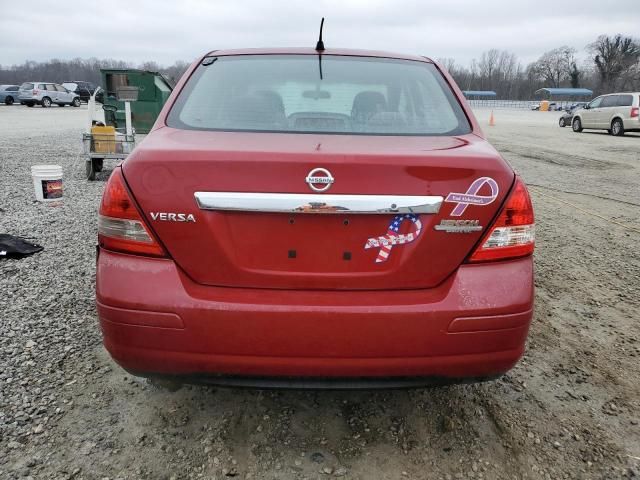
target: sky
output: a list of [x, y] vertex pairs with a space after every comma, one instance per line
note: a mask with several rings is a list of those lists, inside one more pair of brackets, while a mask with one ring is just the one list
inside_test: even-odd
[[[640, 37], [640, 0], [441, 0], [437, 1], [323, 0], [300, 1], [250, 0], [217, 1], [189, 0], [110, 0], [106, 2], [58, 2], [31, 0], [17, 8], [2, 8], [0, 19], [0, 65], [20, 64], [27, 60], [70, 59], [76, 57], [110, 58], [138, 63], [154, 61], [166, 66], [177, 60], [191, 61], [212, 49], [257, 47], [315, 46], [321, 16], [325, 17], [324, 39], [326, 47], [363, 48], [424, 55], [434, 58], [454, 58], [458, 64], [466, 65], [491, 47], [513, 51], [524, 64], [534, 60], [547, 50], [564, 45], [577, 48], [579, 56], [587, 56], [583, 49], [599, 35], [620, 33]], [[0, 0], [0, 6], [18, 5], [12, 0]]]

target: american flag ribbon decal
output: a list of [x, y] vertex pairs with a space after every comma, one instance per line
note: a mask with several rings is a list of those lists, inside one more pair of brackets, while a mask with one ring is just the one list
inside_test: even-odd
[[[410, 214], [401, 214], [394, 217], [391, 222], [385, 235], [369, 238], [365, 245], [364, 249], [376, 248], [380, 249], [377, 257], [375, 261], [377, 263], [385, 262], [389, 256], [393, 246], [406, 244], [414, 241], [419, 236], [422, 229], [422, 224], [418, 215]], [[399, 234], [400, 227], [404, 221], [410, 221], [412, 224], [412, 232], [405, 234]]]
[[[472, 182], [466, 193], [449, 193], [444, 202], [457, 203], [450, 215], [453, 216], [461, 216], [469, 205], [487, 205], [492, 203], [497, 198], [499, 190], [497, 182], [493, 179], [489, 177], [480, 177]], [[478, 193], [484, 185], [488, 185], [491, 191], [491, 195], [478, 195]]]

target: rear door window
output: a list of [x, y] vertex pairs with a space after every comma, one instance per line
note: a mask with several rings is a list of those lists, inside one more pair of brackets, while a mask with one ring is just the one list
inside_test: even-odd
[[632, 106], [633, 100], [633, 96], [631, 95], [618, 95], [618, 101], [617, 105], [620, 106]]
[[382, 135], [457, 135], [471, 132], [471, 128], [462, 108], [446, 81], [433, 64], [425, 62], [385, 58], [328, 55], [319, 56], [313, 55], [241, 55], [217, 57], [209, 66], [200, 65], [179, 95], [166, 121], [169, 126], [186, 129], [237, 131]]

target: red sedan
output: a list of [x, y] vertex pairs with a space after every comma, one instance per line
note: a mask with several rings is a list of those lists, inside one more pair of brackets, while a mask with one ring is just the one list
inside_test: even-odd
[[487, 141], [458, 87], [444, 69], [428, 58], [371, 51], [294, 49], [212, 51], [194, 63], [176, 87], [150, 134], [109, 178], [100, 207], [97, 271], [97, 304], [105, 346], [117, 363], [135, 375], [170, 378], [180, 382], [307, 387], [412, 386], [493, 378], [509, 370], [522, 356], [533, 309], [534, 214], [526, 186]]

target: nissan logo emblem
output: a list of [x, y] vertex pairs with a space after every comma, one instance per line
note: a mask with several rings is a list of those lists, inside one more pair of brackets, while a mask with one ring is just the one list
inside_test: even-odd
[[309, 172], [306, 178], [306, 182], [312, 190], [318, 192], [322, 192], [328, 190], [334, 181], [334, 179], [330, 172], [326, 169], [322, 168], [315, 168]]

